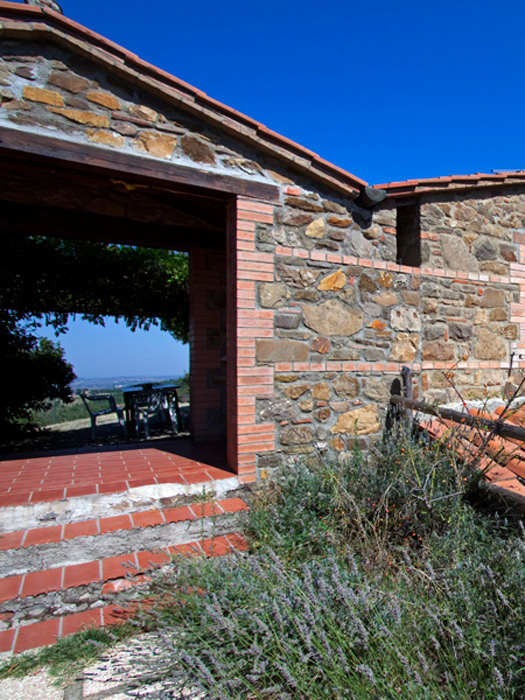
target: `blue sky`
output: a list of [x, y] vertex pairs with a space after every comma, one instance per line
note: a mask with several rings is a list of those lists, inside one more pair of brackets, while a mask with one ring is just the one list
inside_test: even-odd
[[[436, 2], [378, 0], [374, 2], [290, 0], [249, 3], [240, 0], [184, 2], [170, 0], [113, 2], [105, 0], [60, 0], [66, 15], [258, 121], [305, 146], [339, 166], [372, 183], [503, 169], [525, 169], [523, 62], [523, 28], [525, 24], [525, 3], [519, 1], [447, 0]], [[68, 345], [74, 334], [88, 331], [72, 330], [62, 343], [79, 376], [96, 376], [84, 373], [82, 356], [72, 355]], [[96, 377], [117, 374], [103, 359]], [[120, 363], [127, 352], [124, 339], [110, 341], [114, 347], [123, 342]], [[159, 360], [159, 374], [166, 373]]]
[[[57, 339], [66, 351], [66, 359], [73, 364], [76, 375], [81, 379], [130, 376], [159, 376], [176, 378], [182, 376], [188, 369], [188, 346], [175, 341], [169, 334], [155, 327], [151, 327], [149, 331], [138, 330], [131, 332], [122, 321], [117, 324], [113, 318], [107, 318], [104, 328], [85, 322], [78, 318], [69, 322], [69, 331]], [[43, 329], [38, 335], [45, 336], [56, 342], [56, 337], [51, 329]]]

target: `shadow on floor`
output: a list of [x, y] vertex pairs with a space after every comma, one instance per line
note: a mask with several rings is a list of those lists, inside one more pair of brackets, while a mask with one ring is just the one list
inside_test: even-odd
[[189, 421], [189, 407], [181, 405], [182, 430], [175, 435], [166, 423], [153, 419], [150, 424], [150, 439], [146, 440], [143, 432], [138, 436], [124, 436], [115, 416], [102, 417], [97, 425], [95, 442], [93, 442], [89, 418], [43, 429], [37, 433], [12, 441], [0, 442], [0, 460], [33, 457], [43, 453], [51, 453], [70, 454], [121, 451], [140, 449], [156, 449], [198, 461], [203, 461], [223, 469], [226, 464], [226, 447], [225, 442], [218, 441], [202, 443], [193, 443], [188, 429]]

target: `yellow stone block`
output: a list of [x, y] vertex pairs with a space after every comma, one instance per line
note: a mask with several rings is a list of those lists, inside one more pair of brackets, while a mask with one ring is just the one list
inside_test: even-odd
[[131, 115], [137, 118], [146, 120], [151, 121], [157, 121], [159, 114], [154, 110], [144, 105], [131, 105], [127, 108]]
[[88, 130], [87, 135], [89, 140], [95, 143], [119, 148], [124, 147], [125, 143], [125, 139], [123, 136], [107, 131], [100, 130], [98, 131], [92, 130]]
[[86, 92], [86, 98], [90, 101], [112, 110], [117, 110], [121, 109], [121, 104], [119, 100], [111, 94], [107, 93], [94, 91]]
[[345, 286], [346, 282], [346, 276], [341, 269], [333, 273], [322, 279], [320, 283], [317, 287], [318, 290], [323, 291], [337, 291], [341, 289]]
[[325, 223], [322, 218], [318, 218], [306, 227], [305, 235], [311, 238], [319, 239], [323, 238], [326, 232]]
[[55, 106], [64, 106], [64, 99], [58, 92], [30, 86], [24, 86], [23, 93], [23, 97], [29, 100]]
[[393, 285], [393, 275], [389, 272], [383, 271], [379, 273], [377, 279], [377, 283], [384, 288], [391, 288]]
[[171, 135], [154, 132], [141, 132], [135, 141], [135, 144], [138, 149], [158, 158], [170, 159], [177, 144], [177, 139]]
[[101, 128], [108, 128], [110, 124], [109, 118], [105, 115], [98, 115], [87, 111], [72, 109], [48, 107], [49, 111], [59, 114], [75, 122], [86, 125]]
[[319, 382], [313, 386], [311, 394], [313, 398], [320, 400], [329, 400], [331, 392], [329, 384], [326, 382]]
[[334, 434], [350, 434], [359, 436], [374, 433], [380, 430], [380, 424], [377, 409], [377, 404], [371, 404], [361, 408], [347, 412], [339, 416], [336, 425], [330, 428], [330, 432]]

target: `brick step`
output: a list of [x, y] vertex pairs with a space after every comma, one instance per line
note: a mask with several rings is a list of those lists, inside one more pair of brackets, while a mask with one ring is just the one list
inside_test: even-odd
[[[237, 533], [162, 548], [158, 550], [136, 552], [117, 557], [112, 557], [69, 567], [62, 567], [20, 576], [10, 577], [1, 581], [3, 602], [21, 599], [27, 596], [39, 596], [50, 592], [69, 589], [94, 583], [103, 583], [102, 593], [106, 595], [117, 594], [135, 585], [148, 584], [148, 571], [168, 563], [174, 554], [205, 556], [221, 556], [235, 550], [244, 550], [247, 545], [242, 536]], [[37, 622], [25, 621], [0, 631], [0, 653], [18, 653], [52, 644], [59, 638], [72, 634], [84, 628], [107, 626], [121, 622], [129, 614], [124, 606], [113, 603], [64, 615], [51, 616]]]
[[239, 478], [221, 470], [220, 474], [202, 481], [204, 477], [200, 472], [196, 478], [200, 479], [192, 481], [191, 475], [185, 474], [185, 479], [192, 483], [181, 484], [176, 480], [159, 483], [146, 483], [140, 486], [136, 485], [127, 490], [120, 486], [104, 492], [72, 496], [58, 494], [54, 500], [33, 502], [22, 505], [0, 505], [0, 532], [4, 533], [29, 529], [38, 529], [43, 522], [66, 524], [106, 517], [118, 513], [140, 511], [147, 507], [151, 509], [159, 509], [169, 505], [190, 504], [201, 498], [204, 492], [207, 496], [217, 500], [236, 493], [239, 489]]
[[199, 503], [171, 508], [143, 511], [61, 525], [57, 525], [5, 534], [0, 547], [0, 593], [10, 579], [23, 575], [31, 576], [43, 569], [49, 570], [78, 566], [102, 558], [126, 554], [132, 551], [151, 550], [173, 545], [181, 545], [199, 539], [226, 534], [237, 529], [238, 514], [248, 509], [247, 504], [239, 497], [205, 503]]
[[238, 497], [208, 502], [194, 502], [190, 504], [176, 507], [164, 508], [157, 508], [111, 516], [96, 518], [58, 525], [51, 524], [43, 527], [19, 530], [0, 534], [0, 551], [6, 551], [20, 548], [61, 542], [81, 537], [94, 536], [135, 528], [152, 526], [216, 516], [248, 509], [246, 503]]
[[[162, 547], [152, 550], [145, 550], [99, 559], [78, 564], [68, 565], [0, 579], [0, 604], [20, 598], [34, 597], [56, 591], [66, 590], [95, 583], [104, 583], [125, 578], [127, 574], [138, 576], [156, 566], [168, 563], [174, 554], [218, 555], [227, 553], [229, 549], [236, 548], [243, 541], [241, 536], [236, 533]], [[117, 586], [104, 587], [102, 592], [118, 592], [127, 586]]]

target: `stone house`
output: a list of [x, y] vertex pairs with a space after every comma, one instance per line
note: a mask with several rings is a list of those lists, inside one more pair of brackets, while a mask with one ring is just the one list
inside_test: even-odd
[[443, 370], [453, 370], [456, 385], [469, 397], [499, 390], [506, 377], [512, 351], [519, 357], [523, 338], [525, 278], [521, 248], [525, 240], [525, 173], [517, 172], [392, 183], [373, 187], [356, 177], [52, 10], [0, 1], [0, 213], [5, 235], [44, 234], [169, 248], [190, 253], [192, 435], [197, 440], [226, 438], [229, 467], [248, 483], [265, 474], [284, 455], [317, 451], [343, 458], [356, 439], [371, 440], [381, 432], [392, 383], [404, 363], [412, 368], [417, 395], [442, 402], [455, 396]]

